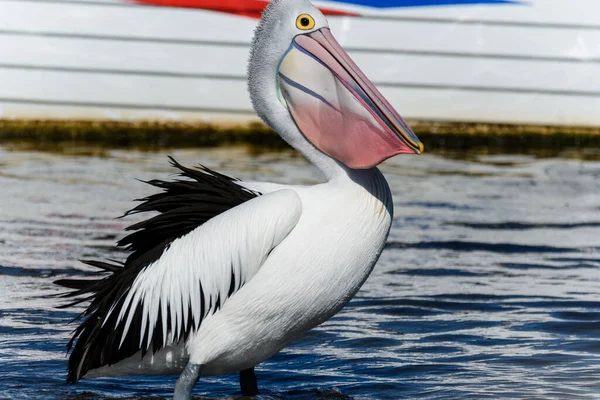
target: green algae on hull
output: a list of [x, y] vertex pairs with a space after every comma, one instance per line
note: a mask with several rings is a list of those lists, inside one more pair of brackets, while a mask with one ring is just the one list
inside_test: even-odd
[[[135, 148], [147, 150], [155, 150], [171, 148], [210, 147], [232, 145], [247, 145], [263, 149], [284, 149], [288, 147], [284, 141], [264, 124], [254, 123], [243, 126], [223, 126], [201, 123], [134, 121], [82, 121], [32, 120], [0, 120], [0, 144], [8, 145], [25, 146], [31, 149], [50, 150], [65, 147], [89, 146], [109, 148]], [[534, 150], [548, 150], [600, 148], [600, 127], [578, 127], [440, 122], [413, 121], [410, 125], [425, 145], [425, 152], [450, 151], [454, 150], [490, 152], [494, 149], [509, 152], [530, 152]]]
[[286, 147], [281, 139], [265, 126], [257, 123], [242, 127], [238, 126], [220, 127], [208, 124], [192, 124], [173, 122], [159, 122], [145, 121], [141, 122], [109, 121], [66, 121], [44, 120], [0, 120], [0, 144], [21, 143], [29, 143], [44, 148], [60, 143], [76, 146], [88, 146], [92, 145], [113, 148], [128, 148], [155, 149], [181, 147], [210, 147], [235, 144], [246, 144], [269, 147]]

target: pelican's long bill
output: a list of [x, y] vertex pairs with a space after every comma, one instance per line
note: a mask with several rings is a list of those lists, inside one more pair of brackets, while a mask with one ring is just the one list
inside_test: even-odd
[[360, 169], [370, 168], [395, 155], [402, 153], [420, 154], [423, 150], [422, 144], [406, 123], [352, 60], [335, 39], [327, 27], [310, 33], [297, 35], [280, 63], [278, 77], [280, 93], [283, 97], [282, 102], [288, 109], [301, 132], [318, 149], [351, 168]]

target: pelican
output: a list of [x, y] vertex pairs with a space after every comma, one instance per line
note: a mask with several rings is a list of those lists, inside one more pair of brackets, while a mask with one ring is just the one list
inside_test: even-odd
[[161, 189], [126, 214], [151, 211], [159, 213], [128, 228], [132, 232], [117, 244], [132, 250], [125, 263], [86, 261], [104, 274], [94, 279], [63, 279], [56, 283], [74, 290], [64, 294], [73, 298], [69, 305], [90, 301], [69, 343], [68, 384], [92, 377], [142, 374], [180, 374], [174, 389], [174, 400], [188, 399], [199, 377], [238, 373], [243, 396], [259, 393], [253, 368], [308, 331], [329, 319], [344, 307], [367, 279], [384, 248], [393, 217], [392, 195], [385, 178], [375, 166], [396, 154], [421, 154], [423, 145], [396, 111], [355, 64], [332, 35], [324, 15], [307, 0], [274, 0], [267, 6], [255, 32], [248, 69], [248, 87], [254, 109], [263, 121], [321, 171], [325, 183], [308, 186], [239, 181], [205, 168], [189, 169], [170, 159], [183, 177], [172, 181], [155, 180], [147, 182]]

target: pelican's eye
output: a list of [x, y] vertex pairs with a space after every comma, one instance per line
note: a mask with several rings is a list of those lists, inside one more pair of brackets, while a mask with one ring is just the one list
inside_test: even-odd
[[296, 23], [297, 28], [303, 30], [309, 30], [315, 27], [315, 21], [312, 16], [311, 16], [307, 14], [303, 14], [298, 16]]

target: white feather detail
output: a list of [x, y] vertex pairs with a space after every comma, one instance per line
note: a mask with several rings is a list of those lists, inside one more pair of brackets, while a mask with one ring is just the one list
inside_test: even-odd
[[[193, 331], [197, 330], [203, 318], [217, 310], [217, 300], [222, 304], [227, 299], [232, 284], [234, 292], [255, 275], [270, 253], [294, 228], [302, 212], [302, 203], [295, 191], [287, 189], [278, 191], [255, 198], [215, 217], [188, 234], [173, 241], [157, 261], [149, 265], [136, 277], [119, 313], [117, 325], [124, 321], [120, 347], [131, 327], [137, 307], [141, 306], [143, 311], [139, 346], [148, 349], [152, 341], [152, 334], [157, 324], [163, 327], [162, 347], [169, 345], [187, 329], [190, 317], [194, 320]], [[166, 332], [169, 321], [172, 332]], [[199, 295], [202, 286], [203, 298]], [[148, 339], [142, 343], [145, 335]]]

